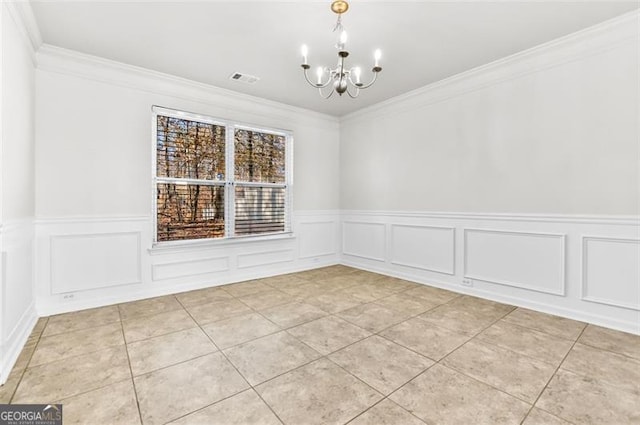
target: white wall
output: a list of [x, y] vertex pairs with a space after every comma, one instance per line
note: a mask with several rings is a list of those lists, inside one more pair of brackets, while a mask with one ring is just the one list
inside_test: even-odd
[[23, 24], [24, 12], [19, 6], [3, 2], [0, 6], [2, 63], [0, 68], [2, 81], [0, 119], [1, 136], [0, 141], [1, 152], [0, 159], [1, 174], [0, 183], [0, 347], [0, 383], [4, 382], [35, 321], [33, 282], [33, 240], [34, 194], [34, 119], [35, 71], [33, 46]]
[[640, 211], [640, 163], [639, 122], [640, 94], [638, 14], [633, 13], [355, 113], [341, 120], [341, 190], [343, 261], [348, 264], [617, 328], [640, 333], [640, 242], [638, 215]]
[[[336, 118], [228, 91], [133, 67], [44, 45], [38, 53], [36, 116], [36, 158], [37, 306], [39, 314], [49, 314], [259, 277], [338, 262], [339, 152], [339, 126]], [[151, 182], [151, 156], [154, 145], [151, 132], [151, 107], [155, 105], [263, 126], [292, 130], [294, 139], [293, 238], [247, 243], [217, 241], [188, 248], [152, 249], [153, 232], [151, 210], [154, 193]], [[107, 265], [119, 258], [118, 268]]]

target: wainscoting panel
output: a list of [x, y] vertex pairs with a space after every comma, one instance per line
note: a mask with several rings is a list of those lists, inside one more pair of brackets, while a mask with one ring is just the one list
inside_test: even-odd
[[271, 265], [284, 262], [289, 262], [294, 260], [294, 250], [290, 249], [282, 249], [284, 250], [269, 251], [246, 254], [238, 254], [238, 268], [245, 268], [262, 266]]
[[640, 310], [640, 240], [634, 239], [620, 239], [596, 237], [583, 237], [583, 275], [582, 298], [585, 300], [635, 310]]
[[359, 222], [351, 221], [343, 221], [342, 226], [343, 255], [345, 255], [378, 261], [385, 261], [386, 239], [386, 232], [385, 225], [380, 223]]
[[447, 227], [421, 226], [400, 224], [393, 224], [391, 228], [391, 264], [405, 266], [452, 275], [455, 275], [455, 228]]
[[120, 233], [83, 234], [75, 235], [55, 235], [50, 238], [51, 250], [51, 294], [59, 294], [129, 284], [141, 283], [141, 234], [137, 232], [124, 232]]
[[640, 219], [636, 216], [592, 216], [427, 212], [353, 210], [342, 212], [342, 264], [453, 291], [621, 330], [640, 334], [640, 264]]
[[335, 211], [302, 211], [293, 214], [294, 235], [264, 239], [200, 241], [194, 243], [153, 246], [153, 226], [151, 217], [88, 217], [44, 219], [36, 221], [36, 309], [40, 315], [49, 315], [192, 290], [337, 264], [340, 250], [338, 245], [339, 213]]
[[565, 292], [565, 235], [559, 235], [536, 233], [513, 232], [473, 229], [464, 229], [464, 236], [465, 244], [464, 251], [464, 278], [477, 280], [563, 296]]
[[156, 281], [161, 280], [189, 277], [210, 274], [229, 270], [229, 257], [211, 257], [207, 258], [168, 262], [169, 263], [152, 264], [152, 280]]
[[312, 222], [306, 221], [298, 223], [297, 230], [300, 239], [299, 248], [299, 258], [310, 258], [331, 255], [336, 255], [337, 240], [336, 240], [338, 224], [337, 221], [332, 220], [328, 221], [322, 221]]

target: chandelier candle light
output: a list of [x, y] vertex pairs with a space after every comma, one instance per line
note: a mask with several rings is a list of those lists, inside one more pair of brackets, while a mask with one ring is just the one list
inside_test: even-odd
[[[343, 0], [335, 0], [331, 5], [331, 10], [338, 15], [338, 19], [334, 31], [339, 30], [340, 34], [336, 47], [338, 51], [338, 63], [336, 68], [332, 69], [328, 67], [318, 67], [316, 71], [317, 82], [313, 83], [309, 78], [308, 73], [310, 66], [308, 62], [308, 49], [306, 45], [302, 45], [302, 52], [303, 62], [301, 66], [303, 70], [306, 81], [313, 87], [318, 88], [320, 95], [327, 99], [336, 92], [341, 96], [346, 92], [352, 99], [358, 96], [361, 89], [365, 89], [373, 85], [382, 69], [379, 64], [381, 56], [381, 52], [378, 48], [374, 54], [373, 79], [365, 85], [361, 80], [362, 75], [360, 67], [354, 67], [346, 70], [344, 63], [349, 54], [345, 47], [347, 40], [347, 34], [342, 24], [341, 20], [342, 14], [346, 12], [349, 8], [348, 2]], [[322, 90], [330, 85], [332, 85], [331, 90], [326, 96]], [[324, 82], [325, 75], [329, 78]], [[353, 92], [349, 89], [353, 86]]]

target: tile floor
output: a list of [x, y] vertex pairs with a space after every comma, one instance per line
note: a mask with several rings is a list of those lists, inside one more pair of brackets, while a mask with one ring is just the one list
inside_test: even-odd
[[66, 314], [40, 319], [6, 384], [0, 388], [0, 403], [62, 402], [66, 424], [222, 424], [351, 424], [355, 425], [484, 424], [640, 424], [640, 337], [342, 266], [332, 267]]

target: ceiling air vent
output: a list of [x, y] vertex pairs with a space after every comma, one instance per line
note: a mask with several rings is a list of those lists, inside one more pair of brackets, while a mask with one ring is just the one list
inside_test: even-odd
[[248, 84], [255, 84], [258, 80], [259, 82], [260, 78], [255, 76], [241, 73], [237, 72], [234, 72], [230, 77], [231, 80], [239, 81]]

